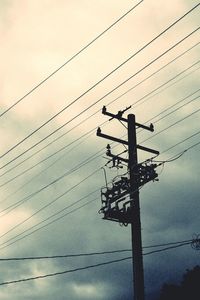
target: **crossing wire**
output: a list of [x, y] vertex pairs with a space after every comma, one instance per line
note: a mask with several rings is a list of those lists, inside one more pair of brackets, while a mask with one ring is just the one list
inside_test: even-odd
[[[37, 128], [16, 144], [10, 148], [3, 154], [0, 157], [1, 159], [21, 144], [46, 125], [63, 112], [70, 107], [93, 89], [99, 84], [119, 69], [125, 64], [142, 51], [152, 43], [165, 33], [180, 21], [194, 10], [200, 5], [200, 3], [193, 7], [183, 15], [165, 29], [146, 44], [139, 49], [139, 50], [134, 53], [119, 65], [101, 79], [75, 99], [58, 112], [49, 119], [42, 124]], [[44, 139], [41, 140], [41, 141], [37, 143], [38, 144], [39, 143], [43, 141]], [[80, 114], [79, 114], [75, 117], [78, 117]], [[36, 145], [36, 143], [34, 146], [33, 144], [34, 148]], [[83, 112], [80, 113], [82, 114]]]
[[[98, 110], [85, 119], [60, 136], [55, 139], [40, 149], [35, 152], [31, 155], [25, 159], [9, 169], [0, 175], [0, 177], [1, 177], [11, 171], [31, 158], [57, 141], [68, 133], [70, 132], [79, 126], [98, 113], [101, 110]], [[126, 94], [147, 80], [173, 62], [191, 50], [195, 47], [199, 45], [200, 42], [198, 42], [185, 51], [163, 66], [141, 81], [134, 86], [130, 89], [107, 104], [107, 106], [119, 99]], [[52, 154], [42, 160], [33, 166], [28, 169], [24, 173], [50, 158], [60, 152], [64, 150], [72, 144], [77, 141], [77, 139], [72, 142], [66, 145]], [[190, 33], [190, 34], [186, 36], [181, 40], [173, 46], [174, 48], [175, 47], [189, 37], [197, 31], [195, 30]], [[93, 131], [96, 127], [95, 128], [89, 131], [85, 134], [78, 139], [81, 139], [88, 134]], [[101, 126], [109, 121], [106, 121], [99, 125], [100, 126]], [[169, 51], [173, 48], [172, 47], [167, 50]], [[167, 51], [163, 52], [166, 53], [166, 52]]]
[[19, 103], [32, 93], [38, 88], [42, 85], [49, 79], [52, 77], [59, 71], [80, 54], [90, 46], [108, 31], [123, 19], [130, 13], [139, 5], [144, 1], [142, 0], [135, 5], [129, 10], [119, 18], [102, 32], [93, 39], [76, 53], [64, 63], [45, 78], [35, 86], [28, 92], [13, 104], [11, 106], [1, 113], [0, 112], [0, 117], [1, 117], [11, 110], [13, 108]]

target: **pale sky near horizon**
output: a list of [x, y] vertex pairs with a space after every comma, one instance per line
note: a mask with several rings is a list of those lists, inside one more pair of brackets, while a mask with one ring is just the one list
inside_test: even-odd
[[[104, 155], [108, 141], [96, 137], [96, 127], [109, 119], [101, 114], [102, 105], [107, 105], [109, 111], [115, 113], [132, 105], [125, 115], [133, 112], [140, 123], [155, 123], [155, 132], [138, 132], [138, 142], [162, 152], [157, 160], [164, 160], [173, 157], [200, 141], [199, 122], [199, 29], [199, 6], [137, 54], [133, 55], [198, 3], [194, 0], [155, 1], [144, 0], [130, 13], [26, 97], [21, 99], [25, 95], [140, 1], [123, 0], [0, 0], [0, 115], [19, 100], [21, 101], [0, 117], [0, 134], [1, 138], [0, 157], [0, 245], [1, 257], [61, 255], [70, 253], [91, 252], [130, 248], [130, 227], [121, 227], [116, 223], [103, 220], [98, 211], [101, 207], [100, 190], [105, 184], [104, 172], [99, 170], [106, 162]], [[173, 242], [191, 239], [194, 233], [199, 234], [199, 156], [200, 144], [183, 154], [180, 158], [164, 165], [164, 169], [159, 167], [159, 182], [149, 183], [140, 192], [143, 246]], [[81, 299], [128, 300], [132, 293], [132, 276], [131, 261], [125, 261], [116, 264], [29, 282], [0, 287], [1, 300], [20, 299], [64, 299], [77, 300]], [[189, 245], [150, 255], [144, 256], [145, 290], [148, 300], [153, 300], [164, 281], [179, 281], [186, 268], [191, 268], [199, 263], [199, 253]], [[129, 256], [125, 253], [99, 257], [22, 262], [1, 262], [0, 282], [47, 274]], [[23, 239], [23, 235], [48, 223], [44, 223], [23, 234], [22, 232], [42, 221], [58, 211], [61, 216], [96, 198], [98, 199]], [[102, 132], [120, 137], [127, 132], [118, 121], [111, 121], [102, 126]], [[73, 101], [76, 102], [21, 144], [23, 139]], [[108, 181], [126, 171], [106, 168]], [[190, 34], [195, 32], [160, 58], [145, 68], [153, 60]], [[53, 181], [57, 182], [29, 199], [29, 195], [41, 189]], [[97, 153], [98, 157], [82, 167], [78, 166]], [[33, 145], [63, 125], [61, 129], [37, 145]], [[149, 158], [150, 154], [139, 152], [139, 161]], [[95, 87], [94, 85], [118, 67], [120, 67]], [[124, 150], [123, 146], [112, 150], [116, 154]], [[15, 203], [24, 199], [24, 203], [15, 208]], [[180, 144], [165, 153], [165, 150], [180, 142]], [[132, 76], [132, 78], [118, 88], [116, 87]], [[78, 203], [73, 204], [83, 196], [87, 197]], [[15, 242], [15, 238], [19, 233], [21, 240]], [[53, 201], [47, 208], [36, 212]], [[31, 150], [21, 156], [32, 145]], [[116, 88], [109, 96], [105, 95]], [[70, 175], [63, 176], [68, 170]], [[86, 179], [91, 173], [98, 171]], [[9, 212], [10, 205], [14, 209]]]

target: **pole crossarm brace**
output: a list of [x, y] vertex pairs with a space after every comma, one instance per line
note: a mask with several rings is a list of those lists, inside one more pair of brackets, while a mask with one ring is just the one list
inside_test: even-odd
[[[102, 114], [112, 117], [111, 118], [109, 121], [113, 119], [114, 118], [124, 122], [127, 122], [128, 124], [128, 119], [122, 117], [123, 113], [130, 108], [132, 107], [130, 106], [125, 109], [121, 111], [117, 111], [119, 112], [116, 114], [111, 113], [107, 111], [106, 106], [103, 106], [102, 110]], [[152, 123], [148, 126], [135, 122], [135, 124], [138, 128], [142, 128], [149, 131], [153, 132], [154, 131], [154, 127]]]
[[115, 142], [121, 143], [127, 145], [128, 145], [128, 142], [124, 140], [116, 138], [117, 137], [113, 137], [102, 133], [101, 132], [100, 126], [99, 128], [98, 126], [97, 133], [96, 132], [97, 136], [99, 136], [103, 138], [105, 138], [111, 140]]

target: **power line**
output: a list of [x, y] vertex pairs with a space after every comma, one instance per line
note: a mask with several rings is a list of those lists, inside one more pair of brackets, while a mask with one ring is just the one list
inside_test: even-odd
[[[68, 215], [75, 212], [88, 205], [95, 201], [99, 200], [99, 197], [96, 198], [91, 200], [76, 208], [55, 219], [44, 225], [27, 234], [16, 240], [15, 240], [7, 245], [0, 247], [0, 250], [6, 248], [15, 243], [29, 236], [43, 228], [47, 227], [48, 225], [52, 224], [57, 221]], [[17, 234], [15, 237], [11, 238], [5, 242], [1, 244], [0, 245], [1, 246], [14, 239], [28, 231], [36, 227], [42, 223], [46, 222], [47, 220], [59, 214], [64, 210], [72, 206], [73, 206], [73, 204], [71, 205], [56, 213], [55, 213], [51, 216], [44, 220], [43, 220], [38, 223], [34, 225], [30, 228], [25, 230], [21, 233]], [[76, 201], [77, 203], [80, 199], [77, 201]]]
[[[166, 152], [167, 152], [172, 149], [186, 141], [195, 136], [199, 134], [200, 134], [200, 131], [197, 131], [197, 132], [189, 136], [181, 141], [170, 147], [161, 152], [160, 155]], [[188, 148], [186, 148], [188, 149], [183, 151], [186, 151], [190, 149], [192, 148], [190, 147]], [[195, 144], [192, 146], [197, 146], [199, 143]]]
[[[94, 191], [78, 200], [67, 206], [55, 213], [54, 213], [50, 216], [34, 225], [31, 228], [27, 229], [21, 233], [17, 234], [16, 236], [11, 238], [5, 242], [4, 242], [1, 244], [0, 245], [1, 246], [5, 244], [19, 236], [20, 236], [31, 229], [32, 229], [45, 222], [54, 217], [58, 215], [69, 208], [80, 202], [91, 195], [99, 191], [99, 189], [95, 191]], [[78, 207], [69, 212], [64, 214], [65, 215], [60, 216], [52, 221], [44, 225], [28, 234], [24, 236], [23, 236], [10, 244], [0, 248], [1, 249], [2, 249], [24, 238], [41, 229], [42, 228], [46, 227], [46, 226], [51, 224], [72, 213], [99, 199], [99, 197], [89, 201]], [[58, 197], [59, 198], [68, 192], [65, 192], [65, 193]], [[21, 222], [20, 224], [15, 226], [15, 228], [21, 225]], [[53, 200], [54, 202], [58, 199], [57, 198]], [[33, 215], [28, 218], [28, 219], [32, 218]], [[10, 230], [11, 232], [14, 228], [13, 228]], [[26, 220], [22, 222], [23, 224]], [[8, 233], [8, 232], [4, 234], [4, 235]], [[2, 234], [1, 238], [3, 236]]]
[[[165, 33], [180, 21], [198, 7], [200, 4], [197, 4], [174, 22], [165, 29], [155, 37], [137, 51], [129, 57], [114, 69], [97, 82], [87, 90], [71, 102], [61, 110], [37, 128], [16, 144], [9, 149], [3, 154], [0, 157], [1, 159], [21, 144], [35, 133], [45, 126], [46, 125], [63, 112], [84, 96], [93, 89], [99, 84], [115, 72], [139, 53], [142, 51], [153, 42]], [[76, 117], [80, 115], [79, 113]], [[82, 111], [81, 115], [84, 112]]]
[[[2, 184], [0, 186], [1, 187], [11, 182], [19, 177], [23, 175], [34, 168], [47, 160], [55, 155], [73, 144], [81, 139], [83, 139], [84, 137], [88, 137], [71, 148], [68, 152], [61, 156], [49, 166], [45, 169], [49, 169], [49, 167], [54, 165], [57, 161], [64, 157], [66, 154], [70, 152], [74, 149], [89, 137], [87, 136], [95, 131], [94, 130], [98, 127], [96, 126], [93, 128], [85, 134], [78, 138], [66, 145], [61, 148], [55, 152], [51, 154], [45, 158], [41, 160], [35, 164], [24, 170]], [[1, 177], [8, 173], [8, 172], [12, 170], [17, 166], [21, 164], [20, 162], [19, 164], [8, 170], [2, 174], [0, 176]], [[101, 124], [101, 125], [105, 124], [105, 122]], [[27, 160], [27, 159], [23, 161], [23, 162]], [[29, 156], [28, 159], [30, 158]], [[1, 200], [0, 202], [1, 204]], [[42, 171], [43, 173], [43, 170]]]
[[10, 284], [23, 282], [33, 280], [45, 278], [60, 275], [74, 272], [88, 269], [101, 266], [110, 264], [127, 260], [133, 258], [131, 257], [125, 257], [127, 258], [123, 258], [106, 262], [97, 264], [91, 265], [85, 267], [81, 267], [74, 269], [64, 271], [60, 272], [52, 273], [44, 275], [40, 275], [40, 276], [26, 278], [18, 280], [9, 281], [0, 283], [0, 285], [6, 285]]
[[[0, 236], [1, 239], [3, 237], [29, 220], [37, 214], [39, 213], [54, 203], [62, 197], [68, 193], [93, 175], [101, 169], [97, 169], [88, 176], [86, 177], [75, 185], [54, 199], [50, 202], [45, 205], [36, 211], [30, 216], [25, 219], [16, 225]], [[24, 198], [13, 205], [10, 206], [6, 209], [13, 208], [3, 215], [3, 216], [9, 213], [15, 209], [19, 206], [23, 204], [24, 202], [29, 200], [34, 196], [40, 192], [42, 190], [40, 190]], [[0, 212], [2, 212], [6, 210], [5, 208], [4, 210]], [[86, 197], [82, 198], [85, 199], [85, 198]], [[62, 211], [63, 213], [63, 208]], [[93, 191], [92, 193], [94, 193]], [[88, 198], [88, 195], [87, 196]]]
[[[70, 170], [66, 172], [61, 176], [58, 179], [58, 180], [56, 178], [55, 183], [53, 180], [52, 184], [56, 183], [59, 180], [66, 176], [67, 176], [72, 172], [77, 170], [77, 168], [79, 168], [85, 165], [88, 161], [89, 160], [90, 162], [91, 157], [92, 157], [103, 150], [104, 149], [102, 149], [82, 162], [78, 164]], [[20, 173], [19, 173], [15, 176], [11, 178], [5, 182], [0, 185], [0, 187], [2, 187], [7, 184], [11, 182], [19, 177], [23, 175], [27, 172], [29, 171], [41, 163], [41, 161], [39, 161], [39, 162], [32, 166], [26, 169]], [[49, 167], [54, 165], [60, 158], [59, 158], [49, 166], [45, 169], [48, 169]], [[79, 145], [75, 145], [69, 152], [72, 152], [70, 151], [78, 146]], [[43, 158], [42, 162], [48, 159], [50, 157], [48, 157], [44, 159]], [[94, 131], [94, 130], [96, 127], [92, 130]], [[1, 210], [0, 212], [1, 214]], [[43, 173], [43, 170], [42, 171]]]
[[[8, 212], [4, 213], [4, 215], [3, 216], [9, 213], [16, 208], [32, 198], [33, 197], [39, 193], [57, 182], [65, 177], [78, 169], [77, 166], [75, 169], [69, 172], [64, 173], [64, 174], [48, 184], [36, 191], [32, 193], [18, 201], [4, 209], [0, 211], [0, 213], [5, 212], [3, 211], [9, 210]], [[75, 188], [92, 176], [100, 170], [100, 168], [94, 171], [76, 184], [74, 185], [70, 188], [63, 194], [62, 194], [58, 197], [56, 199], [57, 200], [61, 197]], [[55, 202], [55, 198], [54, 200], [51, 203]], [[48, 207], [50, 205], [49, 203]]]
[[5, 258], [0, 258], [0, 262], [7, 261], [11, 261], [36, 260], [50, 259], [65, 258], [82, 257], [101, 255], [107, 254], [111, 254], [127, 252], [131, 251], [131, 249], [121, 249], [119, 250], [113, 250], [109, 251], [95, 252], [88, 253], [70, 254], [62, 255], [46, 256], [28, 257], [23, 257]]
[[[160, 85], [155, 89], [146, 95], [134, 102], [132, 105], [134, 105], [134, 107], [138, 107], [138, 106], [143, 104], [150, 99], [151, 99], [150, 95], [153, 94], [153, 95], [151, 96], [153, 97], [160, 93], [160, 90], [158, 93], [152, 94], [157, 90], [166, 85], [178, 77], [186, 72], [190, 69], [194, 67], [194, 66], [199, 64], [200, 60], [197, 61], [182, 71], [180, 72], [176, 75], [168, 80], [164, 83]], [[185, 75], [185, 76], [181, 78], [174, 83], [173, 83], [165, 88], [161, 90], [161, 92], [165, 90], [175, 84], [179, 81], [183, 79], [187, 76], [189, 75], [200, 68], [199, 66], [198, 68]], [[144, 100], [144, 101], [141, 100], [145, 99]], [[148, 99], [147, 97], [148, 95]]]
[[[67, 152], [65, 153], [44, 169], [42, 170], [34, 176], [28, 181], [26, 182], [22, 185], [16, 190], [11, 194], [9, 195], [5, 198], [0, 201], [0, 203], [2, 203], [12, 196], [14, 195], [25, 186], [31, 182], [37, 177], [42, 174], [42, 173], [46, 171], [54, 165], [67, 154], [80, 145], [88, 138], [86, 137], [85, 139], [77, 144]], [[81, 167], [83, 162], [76, 166], [76, 167], [80, 168]], [[37, 165], [33, 165], [30, 169], [34, 168]], [[24, 172], [24, 173], [30, 170], [28, 169], [27, 168]], [[17, 177], [21, 176], [21, 174], [20, 172], [17, 176]], [[104, 149], [105, 148], [100, 149], [103, 151]], [[76, 140], [72, 142], [72, 143], [76, 141]], [[70, 170], [74, 170], [74, 167], [73, 169]], [[98, 153], [99, 152], [95, 153], [98, 154]], [[41, 162], [40, 160], [39, 164]], [[49, 158], [48, 156], [47, 158]]]
[[[157, 120], [156, 121], [155, 123], [158, 123], [159, 122], [173, 113], [186, 106], [196, 100], [200, 97], [200, 95], [197, 96], [187, 102], [183, 104], [177, 108], [176, 108], [168, 113], [161, 117]], [[176, 105], [178, 104], [177, 102]]]
[[[17, 224], [17, 225], [13, 227], [2, 235], [0, 237], [1, 238], [9, 233], [32, 218], [37, 214], [49, 206], [54, 203], [59, 199], [68, 193], [68, 191], [66, 191], [66, 192], [59, 196], [49, 203], [38, 210], [30, 216], [21, 222]], [[45, 221], [52, 217], [53, 215], [53, 217], [68, 209], [87, 198], [96, 193], [100, 190], [99, 189], [94, 191], [93, 191], [88, 194], [85, 196], [76, 201], [69, 205], [65, 207], [61, 210], [55, 213], [50, 217], [50, 216], [45, 219]], [[43, 221], [38, 223], [34, 225], [33, 226], [33, 227], [37, 226], [41, 223], [43, 223]], [[92, 200], [92, 202], [96, 200], [98, 198], [96, 198]], [[14, 238], [10, 238], [7, 242], [13, 239]], [[17, 235], [18, 236], [22, 235], [21, 234], [21, 233]], [[88, 201], [88, 203], [91, 203], [91, 201]], [[2, 243], [1, 245], [5, 244], [6, 243]], [[16, 236], [15, 237], [16, 239]]]
[[183, 243], [178, 245], [169, 247], [162, 249], [155, 250], [147, 253], [144, 253], [143, 256], [152, 254], [165, 251], [168, 250], [173, 249], [187, 245], [191, 244], [191, 242], [186, 242], [188, 243]]
[[[102, 255], [107, 254], [111, 254], [127, 252], [132, 251], [131, 249], [120, 249], [118, 250], [100, 251], [86, 253], [68, 254], [61, 255], [43, 256], [37, 256], [21, 257], [1, 258], [0, 257], [0, 262], [9, 261], [37, 260], [49, 259], [66, 258], [80, 257]], [[179, 244], [185, 245], [186, 244], [190, 244], [193, 240], [191, 239], [189, 240], [179, 241], [175, 242], [171, 242], [160, 244], [159, 244], [144, 246], [143, 249], [151, 248], [155, 248], [163, 246], [176, 245], [178, 244], [178, 248], [180, 246]], [[146, 255], [150, 253], [147, 253], [143, 255]]]
[[0, 118], [13, 108], [24, 99], [32, 93], [39, 87], [43, 84], [49, 79], [53, 76], [65, 66], [80, 54], [85, 50], [103, 35], [113, 27], [130, 13], [140, 4], [144, 1], [142, 0], [135, 5], [129, 10], [119, 18], [102, 32], [98, 35], [91, 41], [82, 48], [64, 63], [45, 78], [35, 86], [27, 93], [18, 100], [8, 108], [0, 114]]
[[188, 239], [190, 240], [185, 240], [173, 242], [164, 243], [160, 244], [156, 244], [152, 245], [144, 246], [143, 249], [153, 248], [157, 247], [155, 248], [159, 247], [163, 247], [171, 245], [175, 245], [179, 244], [190, 243], [192, 242], [192, 239]]
[[[167, 108], [163, 110], [159, 113], [146, 121], [145, 124], [153, 120], [157, 117], [161, 115], [165, 112], [174, 107], [175, 105], [176, 107], [179, 103], [183, 103], [182, 102], [198, 92], [199, 90], [200, 92], [200, 88], [196, 90], [185, 97], [180, 99], [179, 101], [174, 104], [171, 104], [173, 105], [167, 107]], [[161, 118], [156, 121], [157, 122], [161, 120], [172, 113], [188, 104], [193, 101], [197, 99], [200, 96], [198, 96], [194, 98], [188, 102], [180, 106], [175, 110], [174, 110], [171, 112], [165, 115]], [[142, 131], [141, 129], [140, 133]]]
[[[51, 277], [65, 274], [75, 272], [93, 268], [108, 265], [114, 263], [125, 261], [131, 259], [132, 259], [132, 255], [131, 257], [127, 257], [113, 260], [96, 264], [90, 265], [83, 267], [76, 268], [59, 272], [51, 273], [43, 275], [41, 275], [33, 277], [26, 278], [15, 280], [3, 282], [0, 283], [0, 286], [5, 285], [20, 283], [29, 281], [33, 280], [42, 279], [49, 277]], [[175, 246], [170, 247], [163, 249], [152, 251], [148, 253], [142, 254], [145, 255], [149, 255], [155, 253], [156, 253], [183, 246], [188, 245], [188, 243], [184, 243], [186, 244], [182, 244]]]
[[184, 117], [175, 122], [164, 128], [152, 136], [140, 142], [141, 143], [146, 142], [146, 141], [151, 139], [152, 138], [153, 138], [163, 132], [174, 126], [183, 121], [192, 116], [200, 111], [200, 108], [196, 110]]

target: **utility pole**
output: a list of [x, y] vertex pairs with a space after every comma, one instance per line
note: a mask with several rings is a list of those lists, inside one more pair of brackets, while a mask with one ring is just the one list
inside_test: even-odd
[[[120, 180], [112, 182], [111, 186], [102, 187], [101, 193], [102, 207], [100, 210], [104, 215], [103, 219], [109, 220], [121, 223], [126, 226], [130, 224], [131, 228], [133, 267], [133, 280], [134, 300], [145, 300], [144, 285], [144, 280], [143, 261], [142, 250], [141, 227], [140, 214], [139, 191], [140, 187], [152, 180], [157, 180], [158, 175], [155, 171], [157, 165], [150, 162], [138, 163], [137, 149], [150, 152], [154, 154], [159, 155], [158, 151], [138, 145], [137, 146], [136, 131], [136, 127], [151, 131], [152, 133], [154, 130], [153, 125], [147, 126], [135, 122], [135, 115], [129, 114], [127, 119], [122, 116], [124, 112], [130, 108], [129, 107], [122, 111], [120, 111], [116, 114], [113, 114], [107, 111], [106, 107], [104, 106], [101, 113], [111, 117], [111, 119], [117, 119], [121, 122], [125, 122], [128, 126], [128, 141], [124, 140], [104, 134], [102, 133], [100, 128], [97, 129], [97, 136], [99, 136], [128, 146], [127, 153], [128, 151], [128, 159], [121, 156], [112, 154], [110, 145], [107, 146], [107, 156], [111, 157], [112, 167], [118, 167], [119, 169], [121, 163], [127, 163], [127, 168], [129, 177], [122, 176]], [[127, 195], [129, 196], [129, 200], [127, 202]]]

